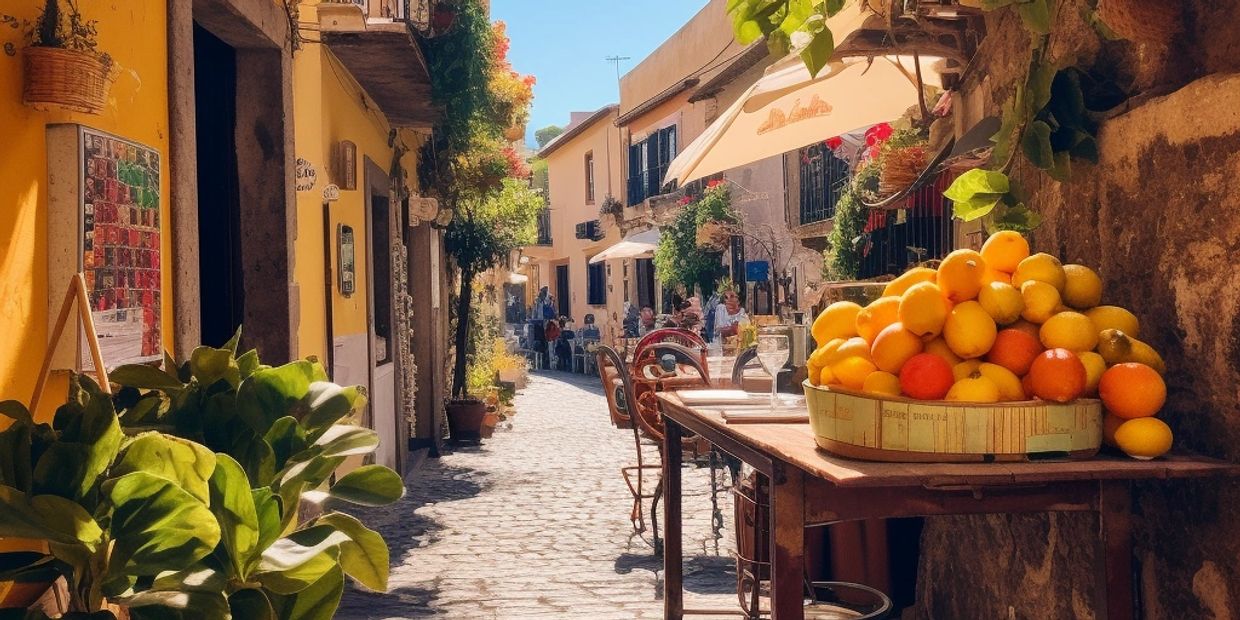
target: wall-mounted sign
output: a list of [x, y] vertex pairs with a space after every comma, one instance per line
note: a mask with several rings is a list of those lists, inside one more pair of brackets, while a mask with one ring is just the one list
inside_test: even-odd
[[338, 258], [339, 286], [341, 294], [346, 297], [351, 296], [355, 291], [356, 274], [355, 265], [355, 247], [354, 232], [351, 226], [340, 224], [338, 228]]
[[340, 200], [340, 188], [334, 184], [327, 184], [323, 190], [323, 202], [334, 202]]
[[433, 198], [417, 197], [409, 197], [408, 204], [410, 225], [415, 226], [422, 221], [434, 220], [437, 214], [439, 209], [437, 200]]
[[339, 143], [339, 157], [338, 161], [339, 171], [339, 178], [335, 180], [343, 190], [355, 190], [357, 187], [357, 178], [356, 169], [357, 151], [356, 146], [352, 141], [344, 140]]
[[[83, 272], [92, 316], [101, 345], [103, 361], [109, 367], [162, 360], [161, 308], [162, 279], [161, 240], [161, 157], [159, 151], [122, 138], [79, 125], [56, 125], [48, 128], [49, 206], [49, 270], [51, 297], [48, 308], [59, 305], [60, 289], [73, 273]], [[58, 351], [56, 368], [93, 369], [93, 361], [79, 339], [76, 353]]]
[[308, 191], [314, 188], [317, 182], [317, 172], [314, 166], [308, 160], [301, 158], [296, 158], [295, 181], [295, 187], [296, 191]]
[[766, 261], [749, 261], [745, 263], [745, 276], [747, 281], [752, 282], [764, 282], [769, 280], [769, 263]]

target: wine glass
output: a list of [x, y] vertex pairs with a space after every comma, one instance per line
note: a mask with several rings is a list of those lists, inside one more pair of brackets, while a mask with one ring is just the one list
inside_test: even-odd
[[777, 408], [779, 403], [777, 392], [777, 380], [779, 372], [789, 360], [790, 352], [790, 342], [787, 335], [779, 333], [764, 333], [760, 332], [757, 338], [756, 352], [761, 365], [771, 377], [771, 389], [770, 402], [772, 408]]

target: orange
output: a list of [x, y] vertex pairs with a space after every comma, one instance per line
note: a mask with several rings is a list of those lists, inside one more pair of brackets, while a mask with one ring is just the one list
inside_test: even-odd
[[869, 359], [857, 356], [852, 356], [839, 361], [830, 367], [831, 372], [839, 383], [850, 389], [859, 390], [863, 388], [866, 377], [875, 371], [876, 367]]
[[898, 311], [901, 297], [895, 296], [890, 296], [877, 299], [862, 309], [856, 316], [856, 333], [868, 342], [873, 343], [880, 332], [889, 325], [898, 321]]
[[938, 269], [936, 281], [942, 292], [953, 304], [971, 300], [976, 298], [983, 284], [983, 278], [986, 272], [986, 263], [979, 252], [968, 249], [959, 249], [948, 254], [942, 261]]
[[998, 331], [993, 345], [986, 356], [986, 361], [1002, 366], [1018, 376], [1025, 376], [1036, 358], [1044, 349], [1037, 338], [1024, 331], [1009, 328]]
[[1087, 383], [1087, 373], [1084, 365], [1074, 352], [1062, 348], [1056, 348], [1045, 351], [1037, 356], [1029, 370], [1030, 386], [1037, 397], [1046, 400], [1064, 403], [1078, 398], [1085, 390]]
[[1040, 339], [1040, 325], [1028, 321], [1024, 319], [1021, 319], [1007, 326], [1008, 329], [1013, 329], [1027, 333], [1035, 339]]
[[900, 382], [903, 393], [912, 398], [924, 400], [940, 400], [944, 398], [954, 383], [952, 369], [944, 359], [936, 355], [925, 353], [920, 353], [909, 359], [900, 370]]
[[883, 329], [875, 339], [871, 351], [871, 357], [876, 366], [883, 371], [895, 374], [899, 373], [900, 369], [908, 359], [917, 354], [922, 352], [924, 344], [920, 338], [904, 328], [903, 323], [895, 322]]
[[1030, 247], [1028, 241], [1016, 231], [1000, 231], [990, 236], [982, 246], [980, 254], [990, 268], [1010, 274], [1015, 271], [1020, 262], [1030, 255]]
[[832, 385], [838, 382], [829, 367], [824, 367], [819, 371], [818, 382], [814, 385]]
[[1111, 367], [1103, 373], [1098, 386], [1099, 395], [1107, 411], [1120, 418], [1129, 419], [1152, 416], [1160, 410], [1166, 400], [1166, 387], [1164, 381], [1157, 371], [1144, 364], [1136, 363], [1121, 363]]

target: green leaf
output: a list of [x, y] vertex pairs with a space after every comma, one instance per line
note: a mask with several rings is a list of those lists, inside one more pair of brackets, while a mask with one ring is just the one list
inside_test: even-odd
[[83, 499], [96, 485], [100, 476], [115, 458], [123, 436], [111, 399], [88, 376], [74, 375], [71, 379], [71, 399], [57, 410], [53, 424], [59, 435], [59, 440], [51, 443], [40, 457], [33, 473], [34, 488], [40, 493], [48, 493], [75, 500]]
[[239, 415], [260, 437], [266, 434], [277, 419], [286, 416], [292, 416], [300, 421], [306, 417], [309, 403], [305, 400], [310, 391], [310, 386], [315, 380], [315, 371], [310, 361], [296, 361], [279, 367], [257, 371], [240, 384], [236, 398], [236, 404]]
[[260, 589], [248, 588], [237, 591], [228, 597], [228, 602], [232, 617], [236, 620], [277, 620], [271, 605], [266, 595]]
[[846, 0], [826, 0], [824, 4], [825, 8], [825, 14], [827, 17], [831, 17], [839, 13], [844, 7], [846, 3]]
[[386, 543], [381, 535], [365, 527], [357, 518], [341, 513], [330, 513], [317, 519], [316, 524], [329, 525], [346, 534], [352, 540], [340, 544], [340, 564], [344, 572], [355, 579], [364, 586], [375, 591], [386, 592], [389, 574], [389, 551]]
[[316, 525], [295, 532], [276, 541], [264, 551], [254, 576], [266, 587], [280, 594], [292, 594], [310, 586], [330, 570], [337, 567], [341, 544], [350, 540], [346, 534], [329, 525]]
[[263, 438], [272, 448], [277, 466], [284, 467], [293, 456], [297, 455], [309, 447], [305, 431], [295, 418], [287, 416], [277, 419]]
[[298, 418], [307, 432], [307, 436], [312, 440], [333, 424], [365, 405], [366, 399], [359, 386], [343, 387], [327, 381], [317, 381], [309, 385], [299, 411], [305, 411], [304, 415]]
[[203, 503], [209, 502], [208, 480], [216, 468], [216, 456], [206, 447], [188, 440], [160, 433], [151, 432], [140, 435], [125, 448], [120, 458], [112, 468], [111, 475], [115, 477], [139, 471], [159, 476], [175, 483]]
[[1069, 152], [1072, 157], [1083, 159], [1096, 164], [1099, 160], [1099, 153], [1096, 140], [1092, 135], [1086, 134], [1082, 134], [1076, 145], [1071, 148]]
[[20, 538], [43, 539], [53, 542], [71, 545], [84, 545], [93, 550], [101, 537], [102, 530], [88, 512], [75, 502], [57, 496], [43, 495], [30, 498], [24, 493], [12, 487], [0, 485], [0, 538]]
[[1037, 35], [1046, 35], [1050, 33], [1051, 21], [1051, 13], [1048, 0], [1033, 0], [1015, 5], [1017, 10], [1027, 30]]
[[235, 356], [242, 334], [242, 327], [238, 326], [233, 335], [221, 348], [228, 351]]
[[[281, 499], [269, 488], [263, 487], [250, 490], [254, 503], [258, 526], [258, 539], [255, 548], [260, 551], [267, 549], [273, 542], [279, 539], [283, 531], [281, 503]], [[253, 557], [245, 572], [249, 574], [258, 563], [261, 558], [261, 552]]]
[[810, 72], [811, 76], [816, 77], [821, 70], [828, 64], [834, 51], [834, 45], [833, 34], [829, 28], [824, 28], [813, 36], [808, 44], [800, 53], [801, 58]]
[[1056, 74], [1055, 65], [1045, 60], [1040, 54], [1035, 53], [1031, 61], [1026, 89], [1027, 103], [1027, 112], [1032, 115], [1046, 107], [1052, 98], [1052, 87]]
[[260, 363], [257, 351], [256, 349], [251, 349], [242, 355], [236, 358], [241, 379], [243, 380], [247, 378], [260, 368]]
[[6, 485], [14, 488], [24, 493], [30, 493], [32, 486], [32, 468], [31, 464], [32, 424], [18, 422], [13, 424], [7, 429], [0, 432], [0, 485]]
[[203, 386], [210, 386], [219, 381], [223, 380], [236, 387], [240, 382], [240, 370], [232, 351], [225, 349], [216, 349], [211, 347], [201, 346], [192, 351], [190, 362], [190, 367], [194, 378]]
[[767, 47], [769, 55], [779, 58], [787, 55], [791, 48], [791, 41], [789, 36], [780, 30], [775, 30], [766, 36]]
[[1007, 208], [1001, 216], [995, 218], [993, 227], [999, 230], [1011, 230], [1025, 234], [1031, 232], [1041, 224], [1042, 218], [1039, 214], [1031, 210], [1022, 203], [1013, 207]]
[[244, 580], [248, 575], [248, 568], [261, 551], [259, 547], [259, 521], [249, 481], [239, 463], [225, 454], [218, 454], [214, 471], [210, 477], [210, 509], [218, 521], [221, 532], [221, 545], [225, 551], [233, 577]]
[[966, 222], [975, 220], [989, 214], [999, 203], [1003, 198], [1004, 194], [978, 194], [969, 200], [963, 201], [955, 201], [953, 205], [953, 216]]
[[279, 595], [272, 596], [272, 605], [276, 612], [276, 616], [282, 620], [331, 620], [339, 604], [344, 588], [343, 573], [339, 566], [334, 566], [314, 583], [294, 595], [283, 596]]
[[1071, 176], [1071, 171], [1070, 154], [1066, 151], [1062, 151], [1054, 153], [1054, 164], [1050, 170], [1048, 170], [1048, 174], [1054, 179], [1061, 182], [1065, 182], [1069, 180]]
[[33, 417], [25, 405], [18, 401], [14, 400], [0, 401], [0, 414], [17, 422], [32, 425], [34, 424]]
[[338, 424], [331, 427], [315, 441], [314, 445], [322, 449], [322, 455], [327, 457], [350, 456], [370, 454], [380, 445], [380, 439], [378, 433], [370, 429], [352, 425]]
[[977, 168], [968, 171], [959, 176], [943, 194], [948, 198], [957, 202], [966, 201], [978, 194], [1000, 194], [1007, 193], [1011, 187], [1007, 175], [999, 172]]
[[381, 506], [391, 504], [404, 496], [405, 488], [402, 480], [396, 472], [382, 465], [372, 464], [357, 468], [337, 480], [328, 491], [331, 497], [357, 504], [368, 506]]
[[1051, 133], [1051, 128], [1046, 122], [1038, 120], [1032, 122], [1027, 128], [1022, 138], [1022, 151], [1028, 160], [1038, 168], [1046, 170], [1054, 166], [1054, 153], [1050, 139]]
[[134, 472], [106, 481], [103, 492], [113, 506], [110, 533], [114, 543], [109, 571], [113, 575], [154, 575], [164, 571], [181, 569], [197, 562], [211, 552], [220, 541], [221, 535], [219, 524], [205, 504], [167, 479], [145, 472]]
[[128, 608], [132, 620], [218, 620], [230, 618], [230, 614], [227, 600], [222, 592], [176, 591], [147, 591], [122, 599]]
[[109, 380], [120, 385], [142, 389], [150, 389], [170, 392], [182, 390], [187, 386], [177, 378], [156, 367], [145, 364], [130, 364], [120, 366], [109, 372]]

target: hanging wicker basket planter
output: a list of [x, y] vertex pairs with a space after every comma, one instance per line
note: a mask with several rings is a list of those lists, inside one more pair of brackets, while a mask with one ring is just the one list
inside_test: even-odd
[[726, 248], [731, 236], [731, 227], [727, 222], [718, 220], [713, 220], [704, 223], [698, 227], [695, 240], [698, 247], [704, 249], [720, 251]]
[[94, 114], [102, 113], [107, 97], [109, 66], [105, 59], [94, 53], [63, 48], [32, 46], [24, 49], [24, 76], [23, 103], [28, 106], [56, 106], [70, 110]]

